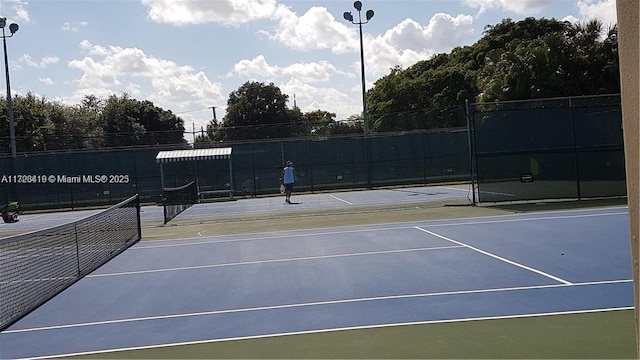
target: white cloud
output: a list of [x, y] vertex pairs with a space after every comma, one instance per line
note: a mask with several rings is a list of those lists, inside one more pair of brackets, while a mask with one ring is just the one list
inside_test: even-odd
[[33, 60], [31, 56], [27, 54], [23, 54], [19, 59], [19, 62], [24, 63], [28, 66], [38, 68], [45, 68], [49, 65], [51, 64], [55, 64], [59, 62], [59, 58], [54, 56], [47, 56], [42, 58], [38, 61]]
[[244, 77], [252, 79], [263, 78], [271, 78], [276, 76], [280, 73], [280, 68], [276, 66], [272, 66], [268, 64], [266, 58], [262, 55], [258, 55], [253, 59], [249, 60], [245, 59], [241, 60], [234, 65], [233, 73]]
[[[97, 46], [85, 41], [81, 43], [81, 48], [88, 52], [88, 56], [78, 60], [73, 60], [68, 63], [69, 68], [82, 71], [82, 76], [76, 82], [80, 89], [104, 89], [95, 95], [108, 94], [123, 91], [149, 99], [159, 106], [177, 108], [181, 110], [197, 104], [201, 106], [222, 99], [222, 89], [220, 84], [211, 82], [203, 72], [198, 72], [189, 66], [181, 66], [172, 61], [158, 58], [148, 55], [138, 48], [123, 48], [116, 46]], [[146, 87], [144, 82], [140, 83], [140, 78], [147, 80]], [[137, 78], [135, 83], [129, 80]]]
[[142, 0], [142, 3], [149, 8], [148, 13], [149, 18], [154, 22], [178, 25], [212, 23], [218, 23], [230, 26], [234, 26], [260, 19], [270, 19], [279, 6], [275, 0], [227, 0], [205, 1], [178, 1], [156, 0]]
[[12, 22], [23, 23], [30, 23], [31, 20], [30, 15], [25, 6], [28, 5], [28, 1], [18, 0], [14, 0], [12, 1], [3, 1], [4, 5], [8, 5], [11, 11], [7, 11], [4, 6], [0, 7], [1, 12], [7, 19], [8, 23]]
[[[390, 69], [398, 65], [405, 67], [412, 65], [419, 61], [427, 59], [434, 54], [433, 50], [425, 49], [414, 50], [412, 49], [405, 49], [399, 50], [395, 48], [382, 38], [379, 37], [373, 40], [370, 40], [365, 43], [365, 70], [367, 74], [367, 88], [371, 87], [368, 81], [374, 81], [381, 76], [388, 74]], [[353, 71], [360, 73], [360, 63], [358, 60], [353, 66]]]
[[339, 70], [333, 65], [326, 61], [319, 61], [321, 62], [303, 63], [298, 63], [290, 65], [282, 70], [283, 74], [291, 76], [293, 78], [303, 79], [310, 82], [328, 82], [333, 75], [348, 76], [353, 76], [350, 74]]
[[81, 70], [83, 73], [82, 77], [77, 81], [79, 88], [86, 88], [99, 87], [106, 88], [120, 84], [112, 68], [106, 65], [96, 61], [92, 58], [86, 57], [80, 60], [73, 60], [68, 63], [69, 68]]
[[222, 99], [222, 88], [219, 84], [211, 82], [203, 72], [180, 72], [172, 76], [168, 76], [154, 77], [151, 82], [155, 91], [148, 98], [157, 104], [177, 104], [177, 111], [188, 109], [198, 106], [202, 107], [208, 106]]
[[43, 84], [48, 85], [53, 85], [54, 83], [54, 82], [51, 78], [47, 77], [48, 78], [39, 78], [38, 81]]
[[[437, 53], [448, 52], [455, 47], [463, 44], [473, 36], [473, 17], [466, 15], [460, 15], [454, 16], [442, 13], [435, 13], [427, 24], [423, 25], [409, 17], [387, 31], [382, 36], [372, 37], [365, 34], [365, 53], [366, 71], [368, 75], [372, 75], [372, 81], [381, 76], [388, 74], [389, 70], [397, 65], [407, 68], [419, 61], [427, 59]], [[354, 69], [360, 66], [354, 62]], [[368, 81], [367, 87], [373, 86]]]
[[408, 18], [386, 32], [383, 36], [383, 40], [397, 50], [409, 50], [422, 51], [426, 49], [436, 52], [448, 51], [465, 40], [473, 34], [473, 18], [468, 15], [458, 15], [455, 17], [451, 15], [443, 13], [436, 13], [432, 17], [427, 25], [424, 26], [412, 19]]
[[[276, 26], [270, 30], [259, 30], [258, 34], [266, 34], [268, 38], [291, 49], [305, 51], [327, 49], [336, 54], [357, 53], [359, 48], [357, 27], [341, 19], [338, 21], [325, 7], [313, 6], [300, 16], [284, 5], [279, 5], [274, 1], [246, 1], [242, 7], [239, 1], [166, 1], [142, 0], [150, 8], [149, 13], [153, 21], [170, 22], [175, 24], [208, 22], [231, 23], [234, 16], [241, 14], [245, 22], [260, 19], [270, 19], [276, 22]], [[432, 16], [428, 23], [423, 25], [412, 19], [407, 19], [390, 29], [383, 36], [373, 37], [365, 34], [364, 44], [367, 64], [367, 73], [376, 76], [385, 74], [396, 65], [409, 66], [436, 53], [449, 51], [472, 36], [473, 17], [469, 15], [453, 15], [439, 13]], [[306, 81], [327, 81], [332, 74], [354, 74], [354, 71], [340, 71], [325, 61], [306, 64], [294, 64], [284, 68], [268, 64], [264, 56], [260, 55], [252, 59], [244, 59], [236, 63], [227, 77], [235, 75], [253, 79], [267, 79], [271, 81], [276, 77], [286, 75]], [[549, 2], [540, 0], [529, 0], [520, 5], [512, 5], [507, 1], [494, 1], [486, 2], [492, 6], [500, 5], [516, 9], [531, 9]], [[92, 52], [101, 53], [109, 50], [92, 46]], [[467, 0], [472, 5], [480, 4], [471, 0]], [[218, 18], [222, 14], [228, 16], [223, 19]]]
[[[434, 14], [428, 24], [423, 25], [412, 19], [406, 19], [389, 30], [382, 36], [373, 37], [365, 33], [364, 38], [365, 57], [367, 73], [376, 76], [385, 74], [396, 65], [408, 66], [427, 58], [438, 52], [446, 52], [473, 36], [473, 16], [460, 14], [456, 16], [442, 13]], [[280, 8], [277, 13], [278, 24], [275, 31], [269, 33], [270, 38], [290, 48], [299, 50], [328, 49], [337, 54], [354, 53], [359, 51], [357, 27], [337, 21], [324, 7], [313, 7], [301, 16], [285, 8]], [[269, 69], [262, 67], [262, 73], [269, 73]], [[359, 69], [359, 65], [354, 64], [354, 70]]]
[[569, 15], [561, 19], [561, 21], [566, 21], [572, 23], [579, 23], [581, 20], [572, 15]]
[[88, 54], [93, 55], [102, 56], [106, 56], [112, 53], [113, 53], [113, 51], [117, 50], [117, 47], [109, 46], [111, 47], [106, 47], [92, 44], [91, 42], [87, 40], [83, 40], [79, 45], [81, 49], [88, 52]]
[[137, 97], [138, 95], [142, 94], [141, 85], [139, 84], [134, 83], [130, 82], [125, 88], [126, 93], [127, 93], [133, 96], [133, 97]]
[[520, 14], [530, 15], [538, 13], [551, 4], [552, 0], [462, 0], [462, 4], [474, 8], [478, 9], [478, 15], [482, 14], [490, 10], [496, 9]]
[[355, 28], [341, 22], [337, 22], [333, 16], [326, 8], [313, 6], [302, 17], [284, 7], [280, 7], [276, 13], [278, 24], [276, 30], [269, 35], [270, 38], [290, 48], [300, 50], [323, 49], [329, 49], [334, 53], [338, 54], [355, 51], [357, 48], [357, 34]]
[[323, 110], [336, 113], [336, 119], [339, 120], [345, 119], [354, 114], [361, 112], [363, 110], [357, 104], [353, 104], [353, 96], [339, 91], [337, 89], [328, 87], [315, 87], [303, 81], [294, 78], [279, 86], [282, 91], [290, 97], [290, 107], [293, 107], [293, 96], [295, 95], [298, 107], [304, 112], [310, 112], [316, 110]]
[[615, 0], [578, 0], [576, 6], [584, 20], [597, 19], [601, 20], [605, 28], [609, 26], [617, 23], [616, 2]]
[[85, 27], [88, 26], [88, 22], [84, 21], [80, 21], [82, 22], [64, 22], [61, 28], [64, 31], [68, 31], [77, 32], [79, 31], [81, 27]]
[[287, 76], [299, 79], [306, 82], [328, 82], [333, 75], [347, 76], [351, 76], [351, 74], [338, 70], [335, 66], [328, 62], [324, 61], [305, 63], [296, 63], [283, 67], [270, 65], [267, 61], [264, 55], [259, 55], [250, 60], [244, 59], [235, 64], [232, 72], [227, 75], [227, 77], [236, 76], [244, 77], [253, 80], [265, 80], [273, 83], [277, 77]]

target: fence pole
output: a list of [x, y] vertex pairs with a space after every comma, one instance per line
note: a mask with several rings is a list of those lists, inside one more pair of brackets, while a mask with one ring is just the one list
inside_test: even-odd
[[575, 162], [574, 167], [575, 174], [576, 178], [576, 188], [577, 192], [578, 200], [582, 200], [581, 188], [580, 171], [579, 159], [578, 152], [578, 148], [576, 134], [575, 118], [574, 114], [572, 98], [570, 96], [568, 99], [568, 103], [570, 115], [572, 137], [574, 161]]

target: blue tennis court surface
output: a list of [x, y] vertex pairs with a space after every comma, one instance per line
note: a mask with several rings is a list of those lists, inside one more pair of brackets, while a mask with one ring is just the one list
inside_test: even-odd
[[[463, 186], [454, 187], [440, 186], [430, 186], [426, 187], [418, 187], [391, 189], [384, 189], [344, 192], [305, 194], [294, 194], [292, 198], [293, 204], [284, 204], [284, 197], [244, 198], [236, 196], [237, 201], [214, 202], [197, 204], [178, 216], [178, 218], [188, 218], [267, 213], [287, 211], [314, 210], [363, 206], [388, 205], [439, 201], [457, 199], [466, 199], [471, 196], [469, 190]], [[20, 216], [20, 222], [8, 224], [0, 222], [0, 233], [7, 231], [18, 231], [23, 232], [43, 229], [74, 221], [98, 213], [102, 209], [51, 213], [27, 214]], [[142, 206], [140, 219], [144, 222], [152, 221], [161, 222], [163, 218], [163, 206], [152, 205]]]
[[199, 217], [207, 217], [213, 215], [237, 215], [280, 212], [285, 211], [298, 211], [343, 208], [352, 208], [360, 206], [391, 205], [430, 202], [459, 199], [468, 199], [471, 195], [470, 190], [464, 187], [428, 186], [430, 187], [421, 187], [367, 190], [344, 192], [333, 192], [306, 194], [298, 194], [294, 193], [291, 199], [292, 204], [284, 203], [284, 196], [250, 199], [239, 198], [239, 201], [227, 202], [201, 203], [188, 209], [179, 215], [180, 218]]
[[329, 228], [140, 242], [0, 334], [0, 358], [59, 356], [289, 334], [409, 324], [612, 310], [633, 308], [633, 289], [627, 208], [620, 207], [447, 220]]

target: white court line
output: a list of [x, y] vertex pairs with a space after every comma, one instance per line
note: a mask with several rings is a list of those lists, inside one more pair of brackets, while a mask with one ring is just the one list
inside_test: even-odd
[[618, 308], [597, 309], [555, 312], [541, 313], [521, 314], [502, 316], [480, 317], [474, 318], [452, 319], [425, 321], [420, 321], [399, 323], [379, 324], [359, 326], [302, 331], [261, 335], [203, 340], [142, 346], [75, 353], [52, 355], [37, 357], [31, 357], [32, 360], [60, 358], [80, 356], [106, 354], [118, 352], [141, 350], [147, 350], [181, 346], [199, 345], [242, 340], [253, 340], [298, 335], [309, 335], [345, 331], [377, 329], [393, 327], [451, 323], [458, 322], [466, 322], [492, 320], [529, 318], [549, 316], [593, 313], [629, 310], [633, 310], [635, 307], [622, 307]]
[[505, 196], [512, 197], [516, 196], [516, 194], [508, 193], [497, 192], [491, 191], [484, 191], [479, 189], [477, 193], [480, 194], [500, 195]]
[[529, 318], [549, 316], [593, 313], [629, 310], [633, 310], [635, 307], [621, 307], [619, 308], [593, 309], [587, 310], [568, 311], [541, 313], [521, 314], [502, 316], [480, 317], [474, 318], [452, 319], [381, 324], [312, 330], [283, 333], [279, 333], [239, 337], [213, 339], [161, 344], [93, 351], [74, 353], [51, 355], [28, 358], [34, 360], [60, 358], [79, 356], [107, 354], [127, 351], [144, 350], [148, 350], [172, 347], [183, 346], [199, 345], [244, 340], [255, 340], [260, 339], [299, 335], [309, 335], [345, 331], [377, 329], [393, 327], [451, 323], [458, 322], [466, 322], [492, 320]]
[[24, 220], [33, 220], [41, 218], [48, 216], [47, 214], [31, 214], [27, 215], [20, 215], [20, 217]]
[[[504, 215], [499, 215], [512, 217], [507, 219], [498, 219], [492, 220], [492, 219], [480, 221], [462, 221], [454, 223], [432, 224], [424, 225], [430, 227], [455, 226], [466, 225], [475, 225], [488, 224], [501, 223], [524, 222], [543, 220], [559, 220], [566, 219], [585, 218], [607, 216], [628, 215], [628, 212], [612, 212], [608, 213], [584, 214], [549, 216], [518, 218], [513, 218], [513, 216], [523, 215], [522, 214]], [[531, 216], [535, 214], [527, 214]]]
[[439, 250], [446, 249], [461, 248], [464, 246], [454, 246], [428, 247], [392, 250], [369, 252], [365, 252], [341, 254], [317, 256], [302, 257], [278, 259], [249, 261], [243, 262], [230, 263], [214, 264], [194, 266], [158, 269], [111, 273], [87, 275], [87, 278], [142, 274], [166, 272], [201, 269], [225, 267], [249, 265], [275, 263], [316, 260], [325, 259], [339, 258], [388, 254], [422, 251]]
[[[172, 239], [148, 241], [150, 242], [176, 242], [178, 243], [163, 245], [153, 245], [145, 246], [144, 242], [135, 247], [130, 248], [130, 250], [137, 250], [170, 247], [176, 247], [194, 245], [200, 245], [220, 243], [230, 243], [252, 241], [259, 241], [292, 238], [311, 236], [322, 236], [375, 231], [384, 231], [406, 229], [412, 228], [409, 226], [393, 226], [395, 227], [377, 228], [365, 228], [346, 230], [325, 231], [315, 232], [296, 230], [289, 231], [285, 234], [279, 235], [269, 235], [255, 236], [239, 239], [235, 238], [219, 240], [220, 239], [209, 240], [203, 241], [198, 238]], [[210, 238], [229, 237], [229, 235], [220, 235], [218, 236], [213, 236]], [[199, 240], [195, 242], [184, 242], [192, 239]]]
[[[395, 225], [389, 224], [378, 227], [375, 225], [371, 225], [354, 229], [353, 226], [344, 227], [340, 230], [323, 231], [317, 232], [296, 230], [277, 232], [283, 235], [272, 235], [254, 236], [246, 238], [219, 239], [223, 237], [229, 238], [229, 235], [219, 235], [209, 237], [214, 240], [204, 240], [197, 238], [168, 239], [143, 241], [132, 247], [128, 251], [169, 247], [174, 247], [202, 245], [221, 243], [230, 243], [252, 241], [259, 241], [292, 238], [304, 236], [319, 236], [336, 235], [352, 233], [399, 230], [414, 228], [415, 224], [424, 224], [424, 221], [401, 223]], [[529, 217], [523, 218], [523, 214], [515, 214], [501, 215], [490, 217], [484, 217], [470, 218], [465, 221], [459, 221], [465, 219], [449, 220], [440, 220], [436, 223], [421, 226], [435, 227], [490, 224], [499, 223], [524, 222], [543, 220], [551, 220], [607, 216], [628, 215], [628, 212], [609, 212], [607, 213], [566, 215], [561, 215], [538, 217]], [[582, 210], [569, 210], [561, 212], [589, 211], [593, 211], [593, 209], [586, 209]], [[147, 244], [173, 242], [172, 244], [156, 245], [145, 245]], [[555, 213], [557, 212], [542, 212], [535, 214]], [[499, 216], [501, 219], [494, 219]], [[196, 240], [190, 243], [189, 240]]]
[[528, 266], [521, 264], [499, 256], [491, 253], [469, 245], [455, 240], [433, 232], [416, 226], [415, 229], [427, 233], [431, 235], [456, 244], [463, 246], [480, 253], [515, 266], [538, 274], [554, 280], [568, 285], [572, 285], [572, 283], [568, 281], [544, 272]]
[[626, 283], [632, 282], [634, 280], [613, 280], [609, 281], [603, 281], [567, 284], [558, 284], [514, 287], [472, 290], [467, 290], [426, 293], [402, 295], [396, 295], [372, 297], [347, 299], [290, 304], [245, 308], [199, 312], [165, 315], [101, 321], [71, 324], [51, 326], [10, 330], [6, 330], [2, 333], [19, 333], [74, 328], [114, 324], [170, 319], [202, 316], [206, 316], [239, 313], [285, 309], [332, 305], [366, 302], [432, 297], [461, 295], [518, 291], [584, 286], [602, 285]]
[[350, 202], [333, 195], [329, 194], [329, 196], [337, 200], [352, 206], [355, 204]]
[[453, 187], [445, 186], [438, 186], [435, 188], [440, 188], [445, 189], [459, 191], [464, 192], [466, 193], [471, 191], [471, 190], [467, 188], [467, 189]]

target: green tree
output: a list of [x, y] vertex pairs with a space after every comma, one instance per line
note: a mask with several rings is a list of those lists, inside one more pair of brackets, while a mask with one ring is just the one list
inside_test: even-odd
[[173, 144], [184, 143], [184, 121], [171, 112], [157, 107], [151, 101], [139, 101], [131, 98], [126, 94], [119, 96], [113, 95], [108, 98], [100, 115], [100, 122], [104, 125], [105, 141], [106, 146], [125, 146], [140, 145]]
[[394, 67], [388, 75], [379, 79], [367, 94], [370, 129], [374, 131], [398, 131], [437, 127], [464, 126], [465, 120], [458, 109], [468, 100], [472, 102], [519, 100], [549, 97], [590, 95], [616, 93], [620, 92], [618, 56], [617, 28], [613, 27], [603, 34], [601, 21], [593, 21], [583, 24], [574, 24], [553, 19], [540, 19], [529, 18], [516, 22], [506, 19], [494, 26], [486, 26], [484, 36], [473, 45], [453, 49], [450, 54], [438, 54], [427, 60], [421, 61], [405, 69]]
[[230, 94], [227, 104], [226, 114], [220, 126], [214, 126], [213, 122], [208, 128], [209, 135], [212, 139], [221, 140], [235, 140], [277, 138], [289, 137], [296, 133], [294, 120], [286, 104], [289, 97], [282, 93], [280, 89], [272, 83], [267, 85], [257, 82], [247, 82], [238, 89]]
[[[464, 126], [464, 121], [460, 122], [457, 117], [444, 117], [440, 115], [441, 110], [431, 113], [435, 109], [444, 109], [454, 106], [462, 106], [469, 97], [473, 97], [477, 92], [475, 77], [475, 70], [471, 67], [472, 63], [467, 62], [463, 63], [453, 60], [454, 55], [440, 54], [429, 60], [420, 62], [405, 70], [398, 67], [392, 69], [390, 75], [382, 78], [376, 82], [374, 88], [367, 93], [369, 104], [368, 113], [370, 130], [374, 132], [397, 131], [443, 127]], [[469, 52], [461, 48], [456, 52]], [[463, 58], [459, 53], [455, 53], [456, 57]]]
[[[522, 32], [520, 23], [505, 21], [499, 25], [502, 30], [511, 29], [508, 36], [501, 32], [502, 38], [506, 37], [510, 39], [505, 45], [504, 49], [495, 48], [488, 52], [486, 64], [479, 74], [481, 92], [478, 97], [478, 101], [517, 100], [565, 96], [576, 96], [615, 93], [620, 92], [618, 71], [617, 40], [617, 28], [611, 28], [601, 41], [602, 25], [600, 21], [594, 20], [584, 24], [572, 24], [568, 22], [557, 22], [556, 26], [542, 26], [550, 21], [538, 21], [546, 32], [536, 32], [535, 38], [517, 38]], [[485, 37], [494, 36], [492, 27]], [[532, 24], [534, 19], [526, 19], [525, 24]]]
[[291, 123], [289, 136], [296, 137], [302, 137], [310, 135], [310, 130], [308, 126], [305, 121], [305, 116], [300, 109], [296, 106], [293, 108], [287, 110], [290, 123]]
[[[44, 97], [38, 97], [34, 94], [30, 92], [25, 95], [17, 95], [12, 97], [12, 107], [14, 115], [14, 126], [16, 138], [16, 147], [18, 152], [27, 152], [47, 150], [45, 138], [55, 132], [55, 127], [50, 115], [52, 111], [50, 104]], [[2, 108], [3, 115], [8, 118], [7, 104], [5, 99]]]
[[56, 125], [56, 144], [59, 144], [58, 148], [65, 149], [94, 149], [103, 147], [105, 143], [104, 129], [100, 120], [100, 108], [93, 105], [92, 100], [85, 98], [81, 105], [64, 106], [61, 110], [63, 122]]
[[310, 112], [304, 114], [304, 122], [307, 126], [311, 135], [321, 136], [332, 135], [331, 126], [335, 124], [335, 120], [336, 114], [325, 111], [319, 110], [314, 111]]
[[352, 120], [340, 121], [336, 121], [336, 115], [337, 114], [321, 110], [304, 113], [304, 122], [308, 130], [308, 135], [315, 136], [325, 136], [345, 134], [363, 133], [362, 121], [360, 115], [355, 115], [350, 118]]

